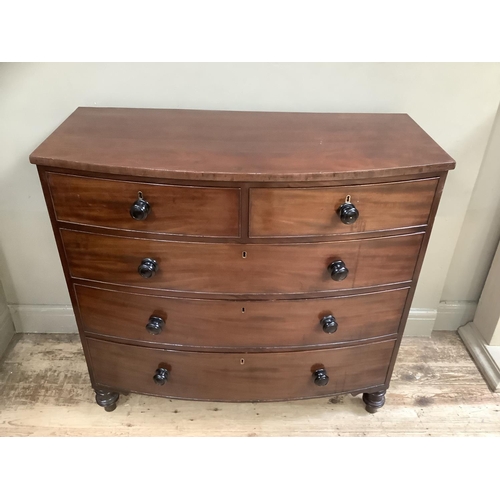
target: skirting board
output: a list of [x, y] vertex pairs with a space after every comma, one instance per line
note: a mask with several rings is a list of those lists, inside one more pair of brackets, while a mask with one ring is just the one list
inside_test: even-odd
[[444, 301], [439, 303], [436, 319], [433, 330], [445, 330], [450, 331], [455, 330], [473, 320], [477, 306], [477, 302], [465, 301]]
[[13, 322], [17, 333], [78, 333], [77, 325], [72, 307], [64, 305], [48, 305], [44, 306], [32, 305], [9, 305]]
[[413, 337], [418, 336], [429, 337], [433, 330], [439, 330], [454, 331], [466, 324], [473, 319], [477, 304], [476, 302], [462, 301], [444, 301], [439, 304], [438, 309], [424, 309], [412, 308], [410, 312], [405, 330], [404, 335]]
[[[77, 327], [72, 307], [65, 305], [44, 306], [32, 305], [9, 305], [16, 332], [21, 333], [77, 333]], [[473, 319], [476, 306], [476, 302], [441, 302], [438, 309], [411, 309], [404, 334], [406, 336], [421, 336], [430, 337], [432, 330], [455, 330]]]
[[410, 311], [404, 332], [404, 337], [430, 337], [433, 330], [437, 315], [437, 310], [433, 309], [422, 309], [412, 308]]
[[500, 347], [494, 346], [488, 346], [479, 331], [472, 321], [458, 329], [459, 334], [480, 371], [491, 389], [496, 392], [500, 392]]

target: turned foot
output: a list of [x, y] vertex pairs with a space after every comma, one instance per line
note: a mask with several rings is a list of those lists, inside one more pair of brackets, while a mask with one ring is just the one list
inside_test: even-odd
[[110, 412], [116, 409], [116, 402], [118, 401], [119, 395], [118, 393], [104, 390], [95, 390], [96, 395], [95, 399], [97, 404], [105, 409], [105, 411]]
[[386, 391], [385, 390], [372, 393], [363, 393], [363, 402], [365, 403], [365, 407], [366, 411], [370, 413], [374, 413], [378, 411], [385, 403], [385, 397]]

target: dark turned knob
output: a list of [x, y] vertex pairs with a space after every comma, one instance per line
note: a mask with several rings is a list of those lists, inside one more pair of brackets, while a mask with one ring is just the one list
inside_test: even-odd
[[160, 317], [154, 316], [149, 317], [149, 321], [146, 326], [147, 331], [153, 335], [157, 335], [161, 333], [163, 328], [165, 324], [165, 321]]
[[158, 266], [157, 262], [153, 259], [149, 258], [144, 258], [138, 268], [138, 271], [140, 275], [144, 278], [149, 278], [153, 277], [158, 270]]
[[331, 334], [336, 332], [338, 327], [338, 324], [334, 316], [330, 315], [326, 315], [328, 316], [323, 317], [320, 322], [325, 333]]
[[325, 386], [329, 383], [329, 378], [325, 369], [319, 369], [314, 372], [314, 383], [319, 386]]
[[169, 372], [167, 369], [163, 368], [158, 368], [156, 371], [155, 375], [153, 377], [154, 382], [159, 385], [164, 385], [167, 380], [168, 382]]
[[342, 260], [337, 260], [333, 262], [328, 266], [328, 271], [330, 272], [332, 280], [337, 281], [343, 281], [348, 276], [349, 272], [345, 264]]
[[136, 220], [141, 221], [147, 218], [147, 217], [150, 212], [151, 208], [149, 203], [140, 196], [132, 205], [130, 209], [130, 214], [132, 218]]
[[355, 206], [355, 205], [350, 202], [351, 201], [347, 201], [341, 205], [338, 210], [338, 214], [342, 223], [348, 225], [353, 224], [357, 220], [359, 216], [359, 212]]

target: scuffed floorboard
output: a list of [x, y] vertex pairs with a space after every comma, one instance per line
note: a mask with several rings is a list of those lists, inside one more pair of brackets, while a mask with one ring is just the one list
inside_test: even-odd
[[240, 404], [191, 402], [135, 395], [121, 396], [116, 410], [109, 414], [95, 404], [78, 335], [64, 334], [31, 334], [17, 335], [0, 363], [0, 436], [450, 436], [500, 435], [500, 395], [490, 392], [456, 332], [435, 332], [431, 338], [404, 338], [385, 406], [379, 413], [372, 415], [365, 412], [360, 396], [347, 396], [281, 403]]

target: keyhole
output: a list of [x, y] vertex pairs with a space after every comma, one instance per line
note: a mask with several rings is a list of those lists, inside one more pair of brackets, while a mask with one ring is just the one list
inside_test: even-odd
[[245, 313], [245, 309], [244, 306], [241, 310], [242, 313]]
[[240, 364], [242, 365], [246, 362], [245, 361], [242, 357], [240, 360]]
[[138, 191], [138, 197], [139, 199], [143, 199], [143, 195], [142, 191]]
[[244, 251], [242, 253], [242, 258], [247, 258], [247, 253], [248, 252]]

